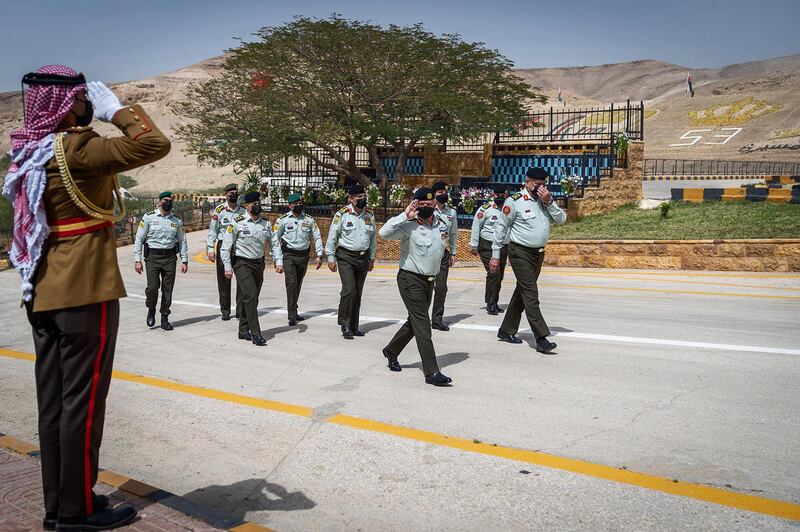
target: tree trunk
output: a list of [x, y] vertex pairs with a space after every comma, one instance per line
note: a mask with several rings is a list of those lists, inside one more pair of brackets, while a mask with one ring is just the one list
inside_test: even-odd
[[384, 189], [388, 186], [388, 177], [377, 153], [377, 148], [374, 142], [365, 146], [369, 153], [371, 164], [376, 170], [376, 174], [379, 179], [380, 187]]
[[405, 170], [406, 166], [406, 161], [416, 144], [416, 139], [412, 139], [407, 144], [404, 142], [395, 146], [399, 154], [396, 172], [395, 183], [401, 184], [406, 174]]

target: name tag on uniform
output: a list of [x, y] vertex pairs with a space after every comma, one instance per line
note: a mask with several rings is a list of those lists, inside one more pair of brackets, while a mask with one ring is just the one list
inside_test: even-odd
[[177, 224], [173, 223], [171, 223], [170, 226], [174, 228], [178, 227], [177, 226]]
[[295, 226], [293, 225], [289, 225], [285, 228], [288, 230], [290, 230], [290, 231], [295, 229]]
[[349, 221], [348, 221], [346, 225], [346, 227], [351, 227], [353, 226], [353, 222]]
[[151, 227], [152, 226], [158, 226], [160, 225], [160, 221], [156, 220], [154, 220], [150, 222]]
[[489, 218], [489, 219], [492, 223], [493, 222], [497, 221], [498, 217], [495, 215], [494, 215]]
[[532, 210], [528, 209], [523, 212], [522, 217], [522, 218], [526, 220], [535, 218], [535, 214]]

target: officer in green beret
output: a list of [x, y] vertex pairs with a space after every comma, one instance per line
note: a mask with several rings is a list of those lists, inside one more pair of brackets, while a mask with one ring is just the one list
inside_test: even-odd
[[181, 272], [185, 274], [188, 270], [188, 247], [182, 221], [172, 214], [174, 195], [167, 190], [159, 194], [159, 204], [158, 208], [143, 215], [136, 233], [134, 251], [135, 271], [140, 275], [143, 269], [142, 258], [145, 258], [147, 285], [145, 291], [148, 311], [146, 321], [148, 327], [154, 327], [159, 287], [161, 288], [161, 328], [166, 331], [174, 330], [167, 316], [169, 316], [176, 271], [177, 255], [181, 258]]
[[298, 301], [303, 280], [306, 273], [310, 256], [310, 248], [313, 241], [315, 249], [315, 269], [319, 270], [322, 264], [323, 247], [319, 227], [312, 217], [304, 213], [304, 205], [300, 194], [293, 193], [286, 197], [290, 210], [276, 220], [272, 228], [272, 252], [275, 263], [276, 272], [285, 274], [285, 281], [287, 296], [288, 321], [290, 326], [306, 319], [298, 314]]

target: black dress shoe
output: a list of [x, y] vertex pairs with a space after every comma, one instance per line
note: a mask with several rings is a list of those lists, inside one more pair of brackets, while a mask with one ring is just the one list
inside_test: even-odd
[[241, 318], [240, 317], [240, 315], [238, 311], [237, 311], [234, 317], [237, 319]]
[[500, 341], [506, 342], [514, 344], [519, 344], [524, 342], [521, 339], [515, 335], [499, 331], [498, 330], [497, 336]]
[[296, 322], [300, 322], [305, 320], [305, 317], [303, 317], [299, 315], [296, 314], [294, 317], [294, 319]]
[[[52, 513], [46, 512], [42, 524], [42, 528], [47, 531], [56, 531], [57, 513]], [[109, 500], [107, 496], [93, 494], [93, 509], [99, 510], [105, 508], [109, 505]]]
[[449, 385], [453, 380], [439, 372], [435, 373], [430, 375], [425, 376], [425, 382], [437, 386], [445, 386]]
[[247, 332], [248, 333], [238, 333], [238, 338], [243, 340], [252, 341], [253, 337], [251, 333]]
[[128, 506], [123, 506], [116, 508], [102, 508], [89, 515], [78, 517], [58, 518], [56, 525], [56, 531], [82, 531], [89, 530], [93, 531], [108, 530], [122, 526], [130, 522], [136, 517], [137, 513], [135, 508]]
[[392, 371], [396, 372], [403, 371], [398, 361], [398, 357], [390, 352], [385, 347], [382, 351], [384, 356], [388, 359], [388, 368]]
[[341, 328], [342, 334], [342, 336], [346, 339], [352, 339], [354, 338], [353, 333], [348, 326], [342, 326]]
[[148, 309], [147, 317], [146, 319], [146, 323], [148, 327], [154, 327], [155, 325], [155, 309]]
[[431, 324], [432, 329], [436, 329], [442, 331], [450, 331], [449, 326], [446, 325], [442, 323], [435, 322]]
[[536, 340], [536, 345], [535, 350], [541, 353], [548, 354], [557, 347], [556, 343], [548, 341], [546, 337], [541, 337]]
[[297, 323], [295, 318], [294, 317], [290, 317], [288, 320], [288, 325], [291, 326], [295, 326]]
[[365, 333], [362, 331], [358, 329], [354, 329], [356, 330], [353, 330], [353, 335], [357, 337], [361, 337], [365, 336]]
[[504, 313], [504, 309], [500, 308], [498, 304], [494, 304], [494, 306], [495, 310], [499, 313]]
[[162, 313], [161, 318], [161, 328], [166, 331], [170, 331], [174, 329], [173, 325], [169, 322], [168, 317], [168, 315]]
[[490, 315], [496, 315], [499, 313], [498, 312], [494, 304], [487, 304], [487, 313]]
[[265, 346], [267, 343], [263, 336], [257, 335], [253, 335], [252, 338], [252, 343], [257, 346]]
[[222, 313], [221, 320], [224, 321], [228, 321], [232, 318], [231, 317], [230, 313]]

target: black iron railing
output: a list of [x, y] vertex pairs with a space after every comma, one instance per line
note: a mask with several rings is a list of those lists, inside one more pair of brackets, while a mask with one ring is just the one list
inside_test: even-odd
[[718, 175], [722, 176], [729, 175], [755, 176], [768, 175], [800, 175], [800, 163], [767, 161], [700, 160], [659, 159], [644, 159], [644, 176], [669, 175], [673, 176], [694, 175]]

